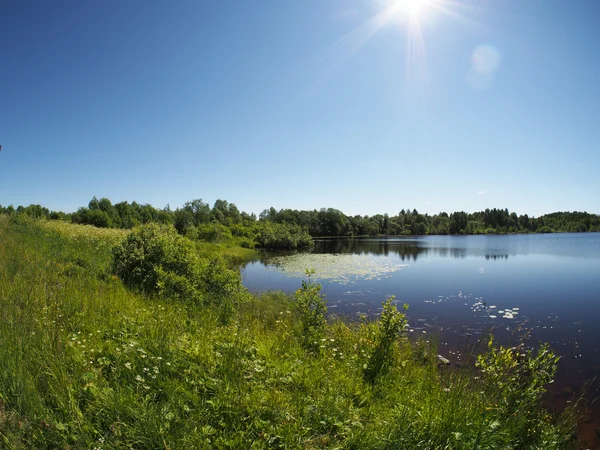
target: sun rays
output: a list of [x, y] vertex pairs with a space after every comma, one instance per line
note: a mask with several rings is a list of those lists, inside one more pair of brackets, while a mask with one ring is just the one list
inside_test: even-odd
[[427, 61], [426, 34], [435, 32], [435, 24], [442, 16], [467, 23], [478, 23], [471, 18], [476, 11], [455, 0], [372, 0], [375, 7], [375, 13], [354, 28], [331, 45], [325, 52], [328, 59], [334, 56], [333, 61], [335, 66], [361, 49], [379, 32], [387, 27], [395, 27], [405, 35], [404, 72], [403, 88], [413, 91], [426, 91], [430, 78]]

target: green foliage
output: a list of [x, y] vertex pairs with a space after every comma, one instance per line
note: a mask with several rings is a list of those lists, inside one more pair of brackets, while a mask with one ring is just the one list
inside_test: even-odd
[[[231, 243], [249, 248], [293, 249], [311, 246], [311, 236], [339, 236], [343, 237], [385, 235], [466, 234], [486, 234], [566, 232], [600, 232], [600, 216], [583, 212], [556, 212], [536, 218], [510, 212], [506, 209], [494, 208], [472, 213], [462, 211], [449, 214], [442, 212], [435, 215], [421, 214], [415, 209], [401, 210], [397, 215], [379, 214], [371, 216], [347, 216], [339, 210], [331, 208], [309, 211], [270, 208], [263, 211], [258, 222], [256, 216], [239, 210], [235, 204], [222, 200], [215, 201], [213, 208], [201, 200], [196, 199], [173, 211], [168, 206], [159, 210], [149, 205], [123, 202], [112, 205], [109, 199], [94, 197], [88, 205], [71, 214], [48, 210], [40, 205], [0, 207], [0, 213], [9, 215], [14, 213], [53, 220], [70, 220], [74, 223], [89, 224], [99, 227], [129, 229], [145, 223], [173, 224], [179, 233], [195, 240], [198, 236], [196, 228], [200, 230], [199, 239], [209, 242]], [[227, 231], [213, 227], [203, 228], [210, 223], [219, 224], [230, 231], [233, 237], [244, 238], [238, 241], [230, 237]]]
[[561, 212], [544, 215], [539, 218], [530, 218], [527, 214], [520, 216], [505, 209], [495, 208], [469, 214], [463, 211], [448, 214], [444, 212], [432, 216], [420, 214], [415, 210], [402, 210], [395, 216], [382, 215], [366, 216], [357, 215], [350, 217], [337, 210], [331, 208], [311, 211], [303, 211], [284, 209], [278, 211], [272, 208], [261, 213], [261, 221], [278, 223], [295, 224], [307, 227], [311, 236], [357, 236], [378, 235], [469, 234], [495, 234], [541, 232], [537, 229], [547, 226], [555, 231], [568, 232], [600, 231], [600, 216], [581, 212]]
[[[393, 295], [382, 304], [383, 310], [375, 332], [375, 344], [370, 356], [368, 363], [364, 365], [364, 377], [367, 382], [371, 384], [393, 364], [394, 350], [394, 345], [405, 331], [407, 324], [406, 316], [398, 311], [395, 305], [392, 303], [395, 297]], [[404, 304], [404, 310], [408, 310], [408, 305]]]
[[199, 225], [196, 229], [196, 237], [201, 240], [214, 243], [221, 242], [228, 242], [232, 240], [232, 235], [231, 230], [227, 227], [219, 223], [216, 222]]
[[32, 204], [26, 207], [18, 206], [16, 212], [22, 214], [35, 219], [44, 218], [49, 218], [51, 212], [46, 208], [40, 205]]
[[552, 233], [553, 231], [549, 226], [545, 225], [536, 230], [537, 233]]
[[240, 305], [249, 299], [249, 293], [242, 285], [240, 272], [229, 270], [223, 258], [217, 256], [204, 263], [199, 278], [204, 295], [206, 304], [212, 305], [218, 307], [219, 317], [220, 321], [225, 324], [231, 320]]
[[222, 257], [214, 256], [205, 261], [200, 259], [192, 242], [188, 239], [177, 234], [173, 227], [151, 224], [142, 226], [130, 233], [120, 246], [114, 247], [112, 271], [129, 286], [148, 294], [157, 294], [164, 298], [174, 298], [214, 306], [222, 323], [228, 323], [234, 315], [241, 303], [247, 300], [248, 296], [247, 290], [242, 286], [240, 272], [230, 270]]
[[487, 353], [478, 356], [476, 365], [480, 368], [486, 379], [492, 385], [499, 387], [504, 393], [504, 406], [509, 414], [515, 413], [540, 401], [547, 385], [552, 382], [557, 368], [557, 364], [560, 358], [550, 350], [548, 344], [542, 344], [535, 353], [532, 349], [524, 349], [523, 345], [507, 348], [502, 347], [497, 348], [494, 343], [493, 338], [489, 338]]
[[293, 249], [309, 247], [313, 245], [312, 239], [306, 230], [297, 225], [284, 224], [264, 222], [257, 225], [255, 239], [258, 247], [268, 249]]
[[298, 330], [301, 343], [305, 349], [313, 353], [318, 353], [320, 348], [321, 341], [324, 335], [326, 321], [325, 316], [327, 310], [325, 298], [320, 293], [321, 289], [321, 285], [311, 281], [310, 277], [315, 274], [314, 270], [307, 270], [306, 272], [308, 279], [302, 280], [302, 288], [296, 291], [294, 298], [294, 306], [299, 324]]
[[485, 382], [486, 389], [482, 392], [484, 400], [489, 400], [491, 390], [495, 394], [498, 390], [503, 394], [499, 400], [494, 400], [494, 407], [508, 420], [513, 420], [518, 414], [519, 418], [519, 426], [515, 428], [515, 433], [523, 444], [528, 446], [536, 442], [543, 433], [547, 423], [547, 412], [539, 406], [548, 384], [552, 382], [557, 369], [557, 364], [560, 358], [550, 350], [548, 344], [543, 344], [535, 351], [531, 349], [525, 349], [523, 345], [509, 348], [496, 347], [492, 337], [490, 337], [487, 352], [478, 356], [476, 366], [480, 368]]
[[152, 224], [141, 227], [130, 233], [120, 246], [115, 247], [113, 251], [113, 272], [129, 286], [138, 289], [147, 294], [157, 294], [182, 298], [197, 302], [202, 300], [201, 290], [198, 282], [201, 271], [200, 262], [191, 241], [178, 235], [173, 228]]
[[186, 203], [181, 209], [177, 209], [174, 213], [174, 223], [175, 227], [180, 234], [186, 234], [192, 227], [207, 223], [210, 221], [210, 207], [200, 199], [196, 199]]

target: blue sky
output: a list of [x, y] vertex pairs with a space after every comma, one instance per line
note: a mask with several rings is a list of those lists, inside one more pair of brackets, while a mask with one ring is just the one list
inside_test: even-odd
[[418, 6], [416, 0], [182, 1], [5, 1], [0, 7], [0, 205], [39, 203], [54, 210], [74, 211], [95, 196], [175, 207], [197, 197], [211, 203], [220, 197], [236, 204], [240, 209], [257, 213], [267, 207], [303, 209], [335, 207], [349, 214], [396, 213], [404, 207], [430, 213], [460, 210], [471, 212], [495, 206], [534, 216], [563, 209], [600, 213], [600, 2], [593, 0], [426, 0]]

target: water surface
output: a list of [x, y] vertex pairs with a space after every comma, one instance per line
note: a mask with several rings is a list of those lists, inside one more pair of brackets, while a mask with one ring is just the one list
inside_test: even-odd
[[251, 291], [280, 290], [292, 293], [299, 288], [306, 268], [316, 268], [316, 280], [322, 284], [330, 312], [352, 318], [361, 314], [378, 315], [382, 301], [393, 294], [400, 303], [409, 303], [408, 317], [412, 336], [437, 336], [441, 341], [441, 351], [452, 360], [461, 361], [460, 347], [468, 340], [474, 341], [490, 328], [501, 343], [512, 342], [529, 330], [528, 345], [547, 340], [562, 357], [560, 382], [574, 385], [600, 374], [600, 234], [596, 233], [565, 234], [482, 236], [451, 236], [397, 237], [317, 240], [312, 252], [291, 254], [265, 254], [261, 260], [250, 263], [242, 270], [244, 283]]

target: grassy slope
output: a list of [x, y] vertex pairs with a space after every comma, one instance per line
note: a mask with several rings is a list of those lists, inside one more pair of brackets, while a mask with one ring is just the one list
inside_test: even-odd
[[221, 327], [211, 311], [197, 306], [146, 298], [129, 292], [107, 272], [111, 246], [124, 236], [123, 232], [56, 223], [16, 222], [0, 215], [0, 439], [1, 448], [357, 448], [569, 448], [569, 425], [554, 426], [549, 416], [533, 402], [530, 410], [512, 414], [503, 391], [475, 378], [472, 370], [438, 370], [433, 352], [424, 345], [400, 345], [393, 364], [373, 387], [363, 381], [362, 371], [373, 348], [374, 324], [350, 325], [338, 321], [328, 325], [320, 356], [309, 355], [300, 345], [291, 300], [283, 294], [272, 293], [255, 297], [242, 308], [233, 324]]

